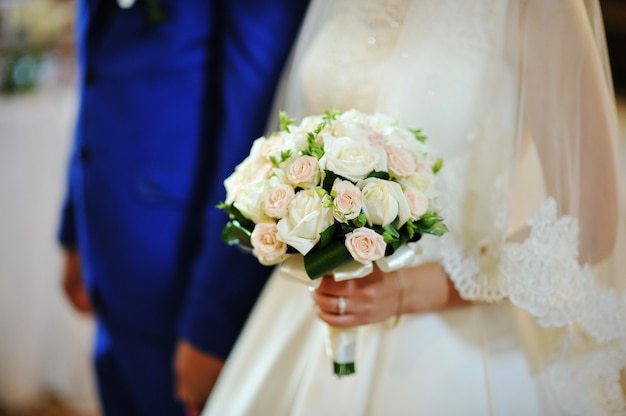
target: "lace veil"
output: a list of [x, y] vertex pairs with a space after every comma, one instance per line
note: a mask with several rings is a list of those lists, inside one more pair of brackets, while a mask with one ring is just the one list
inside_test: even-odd
[[618, 184], [617, 119], [601, 15], [598, 0], [485, 0], [466, 2], [451, 0], [388, 1], [313, 1], [276, 105], [297, 118], [333, 107], [347, 111], [346, 106], [390, 114], [403, 124], [423, 129], [431, 144], [444, 158], [438, 201], [451, 232], [443, 238], [424, 239], [424, 258], [441, 260], [463, 298], [485, 302], [510, 301], [520, 309], [520, 319], [528, 319], [527, 350], [537, 370], [547, 374], [558, 398], [574, 413], [589, 414], [601, 409], [608, 414], [625, 410], [621, 377], [626, 366], [626, 256], [623, 188]]

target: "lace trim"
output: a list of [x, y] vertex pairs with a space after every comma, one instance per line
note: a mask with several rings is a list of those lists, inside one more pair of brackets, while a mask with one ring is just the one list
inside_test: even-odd
[[528, 312], [540, 326], [548, 328], [567, 327], [570, 334], [558, 357], [546, 370], [560, 405], [570, 414], [626, 414], [626, 403], [620, 384], [620, 371], [626, 368], [626, 295], [620, 296], [614, 289], [601, 289], [594, 282], [590, 267], [578, 265], [578, 221], [570, 216], [558, 217], [556, 203], [551, 197], [542, 204], [537, 214], [528, 221], [531, 230], [530, 235], [523, 243], [508, 243], [504, 245], [499, 266], [499, 276], [489, 279], [480, 271], [478, 259], [466, 255], [459, 245], [448, 246], [443, 255], [442, 262], [462, 297], [474, 300], [494, 302], [508, 297], [515, 306]]

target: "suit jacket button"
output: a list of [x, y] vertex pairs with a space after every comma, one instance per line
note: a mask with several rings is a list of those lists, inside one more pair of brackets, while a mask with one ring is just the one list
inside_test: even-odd
[[82, 162], [86, 162], [88, 161], [90, 157], [90, 153], [88, 149], [84, 146], [80, 148], [79, 153], [79, 157]]
[[97, 76], [96, 71], [92, 68], [87, 68], [85, 72], [85, 83], [86, 85], [90, 85], [94, 84], [97, 78]]

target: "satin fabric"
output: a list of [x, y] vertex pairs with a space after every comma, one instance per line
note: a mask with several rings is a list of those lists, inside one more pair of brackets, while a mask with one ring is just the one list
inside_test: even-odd
[[626, 406], [619, 378], [626, 365], [624, 274], [624, 210], [618, 198], [615, 107], [598, 2], [577, 0], [559, 1], [517, 0], [505, 1], [317, 1], [311, 5], [290, 72], [283, 84], [284, 99], [276, 104], [295, 117], [320, 113], [323, 108], [384, 112], [425, 133], [445, 162], [439, 176], [441, 214], [450, 230], [443, 238], [426, 236], [420, 241], [423, 251], [414, 261], [440, 261], [462, 297], [475, 302], [470, 307], [403, 316], [398, 326], [390, 330], [388, 322], [358, 327], [357, 375], [336, 379], [323, 350], [323, 326], [315, 317], [305, 286], [289, 281], [276, 270], [262, 295], [207, 405], [204, 415], [269, 413], [279, 415], [333, 414], [360, 415], [498, 415], [625, 414]]

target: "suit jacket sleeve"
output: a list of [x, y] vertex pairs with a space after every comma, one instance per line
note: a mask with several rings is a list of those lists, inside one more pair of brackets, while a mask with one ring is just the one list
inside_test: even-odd
[[223, 181], [248, 154], [252, 141], [263, 134], [280, 74], [298, 30], [307, 2], [288, 0], [248, 0], [224, 1], [220, 12], [221, 28], [221, 65], [218, 83], [220, 89], [218, 141], [214, 147], [218, 153], [211, 158], [215, 164], [205, 216], [202, 248], [194, 268], [179, 324], [179, 335], [196, 346], [220, 358], [226, 358], [271, 270], [260, 265], [251, 253], [243, 253], [240, 248], [227, 246], [221, 239], [221, 231], [228, 217], [214, 206], [225, 198]]

